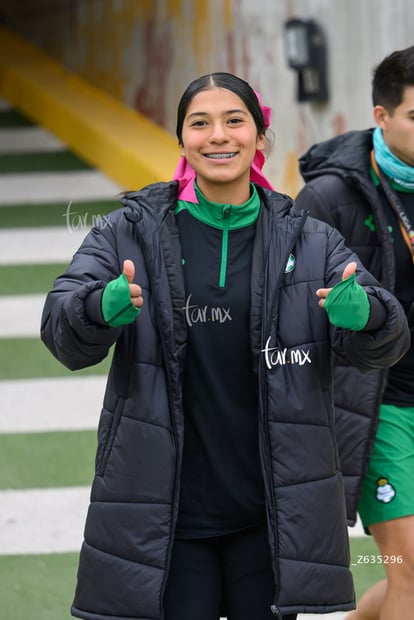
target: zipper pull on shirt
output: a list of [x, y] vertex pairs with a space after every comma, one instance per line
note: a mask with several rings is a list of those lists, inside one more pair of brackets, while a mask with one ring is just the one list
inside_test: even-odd
[[222, 239], [222, 243], [221, 260], [219, 282], [219, 287], [224, 287], [226, 280], [227, 265], [228, 253], [228, 243], [230, 223], [231, 213], [231, 205], [223, 205], [222, 218], [223, 216]]
[[202, 193], [195, 182], [194, 188], [198, 202], [195, 203], [178, 200], [175, 212], [176, 216], [181, 210], [187, 210], [194, 218], [207, 225], [222, 231], [222, 243], [220, 265], [219, 280], [218, 284], [221, 288], [225, 286], [228, 260], [229, 231], [236, 230], [249, 226], [256, 222], [259, 214], [261, 204], [259, 195], [255, 186], [251, 183], [251, 195], [248, 201], [241, 205], [237, 205], [216, 203], [208, 200]]

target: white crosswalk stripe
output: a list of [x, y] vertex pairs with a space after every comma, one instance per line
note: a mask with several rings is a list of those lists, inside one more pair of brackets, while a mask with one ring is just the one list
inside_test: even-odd
[[27, 337], [39, 337], [39, 332], [41, 315], [46, 295], [40, 294], [36, 295], [0, 296], [0, 337], [14, 338]]
[[90, 491], [88, 487], [68, 487], [70, 488], [14, 490], [0, 491], [0, 554], [4, 555], [17, 554], [36, 554], [79, 551], [82, 539], [83, 530], [89, 499]]
[[17, 173], [4, 174], [0, 176], [0, 204], [7, 205], [48, 203], [57, 202], [67, 203], [71, 201], [81, 200], [114, 199], [121, 190], [120, 186], [110, 180], [99, 171], [91, 170], [82, 170], [82, 171], [43, 173]]
[[69, 377], [61, 378], [21, 379], [0, 381], [0, 433], [16, 433], [43, 432], [72, 430], [96, 430], [107, 377], [101, 376]]
[[0, 229], [0, 265], [13, 265], [35, 263], [33, 264], [62, 263], [69, 262], [83, 240], [89, 229], [74, 230], [63, 227]]
[[65, 144], [49, 132], [40, 127], [22, 127], [18, 128], [4, 128], [0, 129], [0, 154], [21, 154], [43, 152], [51, 152], [60, 151], [66, 148]]

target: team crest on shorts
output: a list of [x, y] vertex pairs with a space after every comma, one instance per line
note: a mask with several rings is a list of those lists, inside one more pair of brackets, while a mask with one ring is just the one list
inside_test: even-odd
[[391, 484], [386, 477], [382, 477], [377, 480], [376, 492], [376, 496], [377, 500], [383, 503], [387, 504], [391, 502], [395, 498], [396, 494], [396, 490], [392, 484]]

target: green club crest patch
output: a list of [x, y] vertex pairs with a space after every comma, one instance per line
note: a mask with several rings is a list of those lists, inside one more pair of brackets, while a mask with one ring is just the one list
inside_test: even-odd
[[289, 256], [285, 269], [285, 273], [288, 273], [294, 270], [296, 260], [294, 255], [291, 253]]

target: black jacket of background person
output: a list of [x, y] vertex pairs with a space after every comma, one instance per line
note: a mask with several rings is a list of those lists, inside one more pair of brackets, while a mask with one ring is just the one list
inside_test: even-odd
[[[185, 295], [179, 236], [174, 213], [177, 197], [177, 182], [155, 184], [126, 196], [121, 207], [90, 231], [66, 272], [58, 278], [45, 303], [41, 332], [43, 341], [61, 362], [73, 370], [96, 364], [107, 356], [111, 346], [116, 343], [99, 425], [96, 467], [79, 566], [77, 587], [71, 614], [90, 620], [143, 620], [163, 618], [162, 600], [169, 567], [179, 500], [179, 485], [183, 443], [182, 373], [186, 344]], [[251, 342], [253, 365], [259, 384], [258, 412], [260, 453], [265, 487], [270, 546], [275, 577], [275, 604], [281, 614], [300, 612], [330, 612], [354, 608], [354, 592], [351, 571], [343, 484], [334, 432], [332, 349], [361, 370], [390, 366], [403, 355], [410, 343], [404, 312], [396, 299], [359, 266], [357, 279], [385, 306], [387, 318], [383, 326], [375, 331], [352, 332], [330, 326], [326, 313], [319, 307], [315, 290], [339, 282], [345, 265], [356, 258], [335, 229], [295, 211], [289, 197], [257, 187], [262, 204], [257, 224], [251, 275]], [[86, 309], [109, 280], [119, 277], [126, 259], [133, 259], [145, 302], [141, 314], [132, 325], [114, 328], [91, 321]], [[294, 269], [285, 269], [291, 254], [295, 256]]]
[[[394, 244], [388, 228], [391, 209], [387, 206], [385, 198], [375, 187], [370, 172], [370, 152], [373, 148], [372, 129], [360, 131], [352, 131], [313, 146], [299, 160], [301, 173], [306, 183], [296, 199], [297, 211], [306, 208], [312, 216], [320, 219], [337, 228], [344, 237], [346, 245], [359, 256], [363, 264], [376, 278], [384, 288], [394, 292], [396, 279]], [[351, 367], [338, 357], [335, 369], [335, 400], [337, 437], [342, 469], [345, 481], [349, 525], [355, 524], [357, 506], [360, 495], [362, 479], [366, 472], [376, 430], [380, 405], [383, 401], [389, 373], [386, 369], [363, 375], [355, 368]], [[412, 348], [398, 363], [405, 367], [413, 367], [414, 352]], [[398, 229], [396, 221], [393, 225]]]

